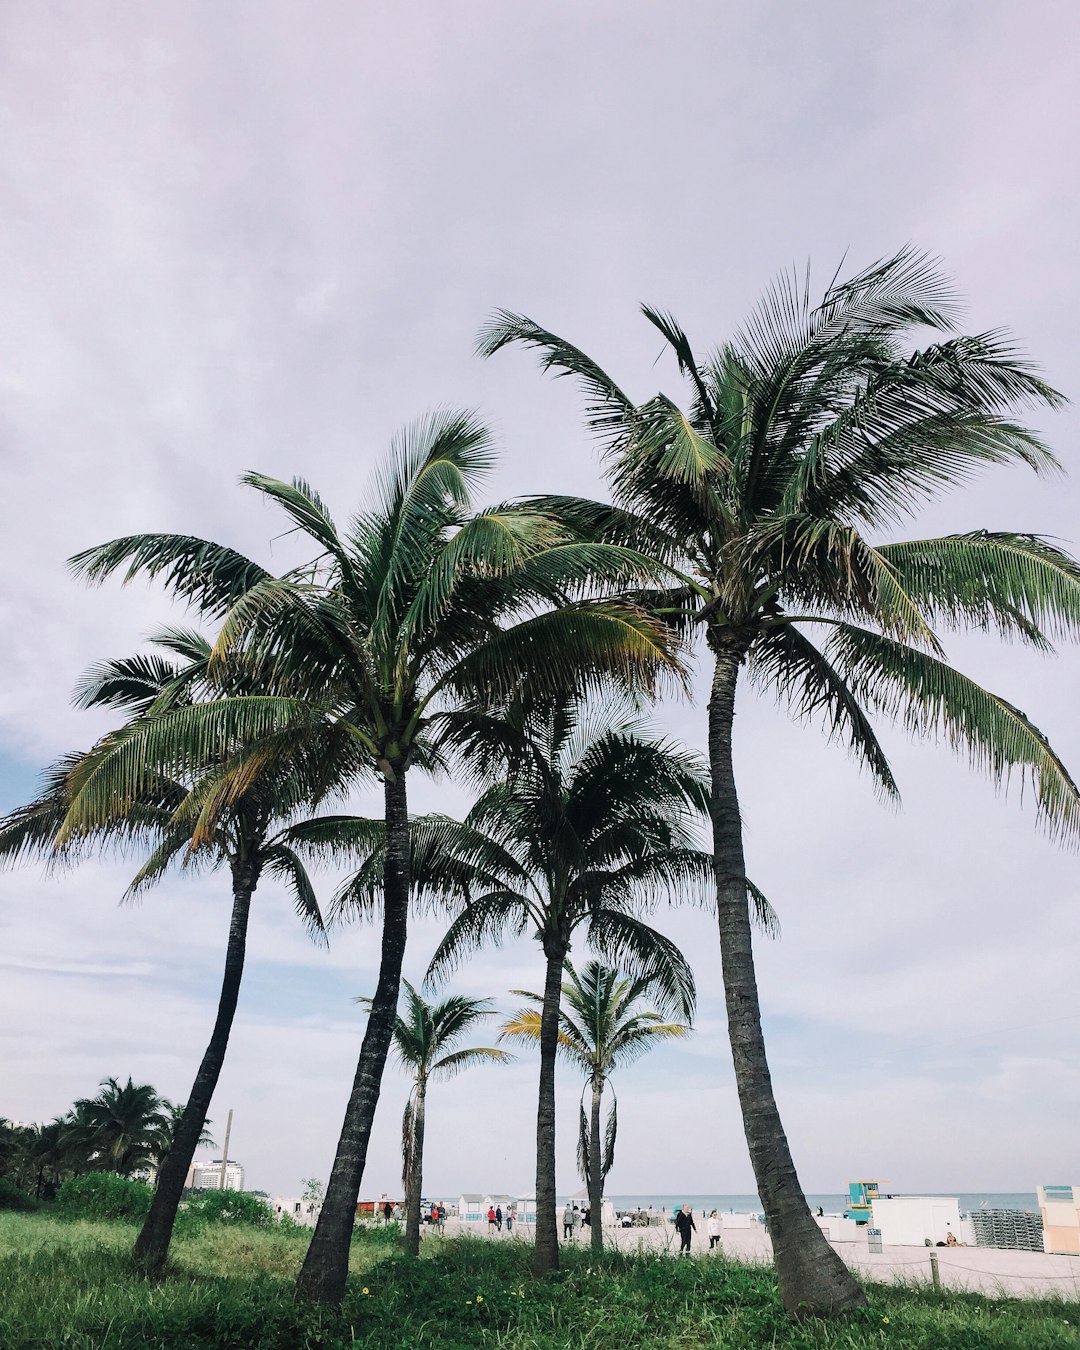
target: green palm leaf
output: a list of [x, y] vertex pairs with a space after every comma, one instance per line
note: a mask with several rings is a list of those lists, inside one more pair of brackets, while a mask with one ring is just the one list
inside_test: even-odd
[[966, 752], [971, 763], [989, 773], [995, 782], [1006, 787], [1013, 772], [1032, 786], [1038, 811], [1052, 835], [1073, 839], [1080, 833], [1080, 791], [1041, 731], [1017, 708], [934, 657], [867, 630], [844, 624], [836, 626], [827, 648], [857, 697], [903, 724], [910, 732], [923, 736], [941, 733], [952, 747]]

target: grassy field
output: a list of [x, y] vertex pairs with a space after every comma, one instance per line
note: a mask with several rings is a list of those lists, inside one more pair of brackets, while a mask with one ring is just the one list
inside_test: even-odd
[[782, 1314], [770, 1272], [720, 1261], [691, 1261], [613, 1254], [594, 1264], [585, 1250], [568, 1251], [559, 1277], [535, 1282], [528, 1276], [528, 1248], [515, 1244], [429, 1237], [421, 1262], [406, 1262], [381, 1234], [357, 1236], [352, 1257], [353, 1278], [342, 1310], [331, 1313], [292, 1304], [291, 1281], [302, 1259], [306, 1236], [218, 1225], [177, 1239], [170, 1273], [151, 1283], [132, 1274], [127, 1258], [135, 1229], [120, 1223], [65, 1222], [47, 1214], [0, 1214], [0, 1348], [6, 1350], [333, 1350], [337, 1347], [402, 1350], [431, 1346], [446, 1350], [722, 1350], [849, 1350], [889, 1346], [925, 1350], [1080, 1350], [1080, 1303], [996, 1299], [887, 1286], [872, 1287], [870, 1312], [845, 1322], [792, 1324]]

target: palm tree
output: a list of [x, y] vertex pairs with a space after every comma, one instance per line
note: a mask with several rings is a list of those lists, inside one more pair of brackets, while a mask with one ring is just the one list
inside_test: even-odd
[[439, 977], [487, 939], [531, 932], [544, 952], [546, 971], [541, 1013], [536, 1186], [537, 1213], [534, 1269], [538, 1274], [559, 1268], [559, 1252], [555, 1213], [555, 1073], [562, 975], [575, 933], [580, 929], [593, 949], [645, 977], [661, 1005], [689, 1019], [694, 1005], [693, 973], [674, 944], [639, 917], [650, 905], [684, 891], [703, 891], [712, 877], [712, 857], [694, 847], [694, 826], [708, 798], [704, 766], [694, 757], [651, 737], [613, 701], [586, 709], [578, 698], [565, 698], [529, 713], [520, 703], [475, 731], [467, 750], [496, 774], [505, 765], [505, 777], [482, 793], [450, 847], [477, 870], [471, 897], [448, 928], [430, 964], [429, 977]]
[[[349, 740], [328, 725], [315, 737], [259, 761], [236, 744], [207, 748], [191, 730], [209, 695], [251, 687], [251, 673], [236, 659], [209, 672], [210, 645], [197, 634], [170, 628], [155, 638], [155, 646], [181, 658], [179, 662], [157, 653], [101, 663], [90, 670], [79, 685], [78, 700], [81, 706], [122, 708], [133, 715], [87, 754], [63, 757], [48, 771], [40, 798], [0, 820], [0, 857], [10, 862], [34, 853], [73, 863], [89, 848], [143, 849], [146, 856], [126, 895], [132, 899], [161, 878], [175, 861], [191, 870], [229, 868], [233, 900], [217, 1016], [184, 1109], [171, 1108], [168, 1128], [151, 1158], [159, 1169], [152, 1204], [135, 1246], [135, 1255], [149, 1267], [160, 1267], [167, 1258], [172, 1230], [192, 1156], [204, 1138], [207, 1113], [224, 1062], [243, 975], [251, 904], [261, 876], [272, 875], [293, 892], [297, 912], [313, 936], [323, 937], [322, 915], [296, 846], [316, 824], [324, 838], [332, 838], [333, 828], [303, 816], [349, 778]], [[124, 775], [124, 753], [150, 731], [160, 734], [163, 727], [171, 734], [171, 763], [140, 775], [133, 790]]]
[[[186, 1103], [175, 1104], [169, 1103], [165, 1112], [166, 1122], [163, 1134], [163, 1146], [158, 1157], [154, 1159], [154, 1170], [159, 1170], [173, 1143], [186, 1110]], [[204, 1123], [196, 1148], [215, 1148], [216, 1144], [209, 1127], [213, 1123], [208, 1118]]]
[[[559, 1050], [586, 1074], [586, 1082], [579, 1108], [578, 1169], [588, 1188], [591, 1217], [590, 1232], [592, 1252], [599, 1254], [603, 1248], [602, 1218], [604, 1182], [613, 1164], [617, 1129], [617, 1111], [614, 1091], [605, 1129], [600, 1128], [602, 1096], [613, 1071], [650, 1050], [658, 1041], [685, 1037], [690, 1031], [689, 1024], [666, 1021], [661, 1014], [644, 1005], [655, 979], [653, 975], [632, 979], [597, 961], [588, 961], [579, 977], [570, 960], [566, 960], [559, 1020]], [[520, 1010], [503, 1027], [500, 1035], [540, 1042], [543, 996], [526, 990], [514, 990], [534, 1005]], [[584, 1092], [590, 1092], [590, 1113], [585, 1115]]]
[[95, 1098], [77, 1099], [74, 1105], [76, 1130], [92, 1153], [96, 1167], [125, 1177], [151, 1166], [163, 1147], [171, 1104], [147, 1084], [135, 1085], [130, 1076], [122, 1087], [116, 1078], [106, 1078], [100, 1085], [101, 1090]]
[[[477, 1064], [510, 1062], [513, 1057], [500, 1049], [485, 1047], [452, 1048], [478, 1021], [492, 1014], [490, 1001], [451, 996], [437, 1003], [427, 1003], [409, 982], [403, 979], [406, 1004], [405, 1017], [399, 1014], [394, 1024], [393, 1041], [398, 1060], [412, 1075], [413, 1081], [402, 1122], [403, 1178], [406, 1207], [405, 1251], [408, 1255], [418, 1256], [420, 1240], [420, 1211], [427, 1086], [434, 1079], [451, 1077]], [[370, 1006], [370, 999], [356, 1000]]]
[[[546, 497], [534, 501], [604, 538], [630, 541], [672, 567], [670, 584], [647, 600], [684, 634], [700, 631], [713, 660], [708, 726], [717, 901], [729, 1029], [749, 1150], [770, 1230], [785, 1307], [822, 1314], [862, 1305], [865, 1296], [810, 1217], [775, 1103], [760, 1025], [739, 807], [732, 761], [732, 726], [740, 674], [786, 699], [800, 717], [818, 716], [870, 771], [884, 795], [897, 795], [892, 773], [869, 719], [876, 712], [898, 719], [911, 733], [943, 736], [1002, 784], [1012, 775], [1030, 782], [1038, 811], [1052, 832], [1074, 837], [1080, 827], [1080, 793], [1045, 737], [1011, 702], [982, 688], [947, 664], [937, 630], [973, 627], [1047, 649], [1055, 635], [1075, 632], [1080, 619], [1080, 570], [1072, 558], [1043, 539], [1027, 534], [983, 531], [898, 543], [871, 544], [866, 532], [901, 523], [934, 497], [988, 466], [1020, 461], [1040, 473], [1059, 467], [1048, 447], [1016, 420], [1015, 408], [1061, 404], [1000, 331], [959, 337], [951, 291], [933, 260], [906, 250], [842, 283], [835, 278], [815, 307], [808, 278], [780, 278], [740, 333], [700, 361], [674, 317], [652, 309], [642, 311], [668, 344], [691, 391], [688, 412], [661, 394], [638, 406], [582, 351], [523, 316], [500, 312], [479, 339], [485, 355], [514, 342], [540, 349], [544, 369], [576, 377], [587, 391], [589, 427], [600, 437], [615, 506]], [[912, 351], [913, 330], [937, 330], [941, 338]]]
[[115, 571], [165, 577], [173, 593], [223, 621], [211, 665], [240, 650], [263, 670], [263, 694], [232, 697], [188, 712], [179, 738], [167, 717], [155, 719], [117, 750], [110, 791], [121, 781], [130, 800], [159, 764], [174, 762], [184, 740], [197, 742], [203, 753], [240, 740], [260, 747], [270, 736], [290, 744], [329, 724], [341, 729], [383, 786], [387, 846], [384, 861], [380, 971], [325, 1200], [297, 1285], [300, 1296], [337, 1303], [344, 1292], [355, 1207], [396, 1012], [407, 929], [410, 838], [406, 784], [408, 769], [440, 766], [440, 724], [464, 705], [508, 697], [525, 681], [542, 690], [606, 675], [631, 688], [651, 689], [659, 673], [681, 671], [662, 624], [625, 602], [589, 598], [597, 584], [610, 588], [654, 575], [651, 563], [630, 549], [580, 540], [551, 513], [508, 504], [473, 512], [470, 495], [493, 463], [488, 434], [471, 414], [441, 411], [399, 437], [361, 510], [341, 532], [313, 488], [249, 473], [244, 481], [280, 506], [316, 549], [315, 560], [278, 578], [225, 546], [186, 536], [144, 535], [120, 539], [76, 556], [75, 569], [96, 581]]

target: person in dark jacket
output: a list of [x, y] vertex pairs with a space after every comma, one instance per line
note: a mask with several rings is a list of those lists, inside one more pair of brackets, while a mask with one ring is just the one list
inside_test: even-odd
[[675, 1217], [675, 1226], [681, 1240], [680, 1254], [689, 1254], [691, 1249], [691, 1233], [697, 1229], [692, 1213], [685, 1203]]

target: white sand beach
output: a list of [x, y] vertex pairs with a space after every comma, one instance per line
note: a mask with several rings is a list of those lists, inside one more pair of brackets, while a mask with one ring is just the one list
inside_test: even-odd
[[[980, 1247], [932, 1248], [910, 1246], [885, 1246], [881, 1254], [870, 1254], [865, 1236], [852, 1241], [835, 1241], [832, 1245], [852, 1269], [863, 1278], [877, 1281], [932, 1282], [930, 1255], [936, 1256], [943, 1288], [1014, 1297], [1050, 1295], [1070, 1299], [1080, 1298], [1080, 1257]], [[604, 1228], [605, 1244], [626, 1251], [669, 1253], [678, 1260], [679, 1243], [671, 1222], [644, 1228]], [[772, 1262], [771, 1242], [762, 1224], [743, 1225], [746, 1216], [735, 1216], [741, 1226], [732, 1227], [732, 1216], [727, 1216], [729, 1222], [722, 1237], [721, 1252], [728, 1257], [757, 1264]], [[699, 1259], [711, 1259], [703, 1215], [695, 1213], [696, 1230], [692, 1237], [692, 1256]], [[465, 1233], [488, 1238], [487, 1226], [450, 1219], [446, 1225], [446, 1236]], [[511, 1237], [506, 1231], [490, 1236], [492, 1240], [532, 1241], [532, 1228], [518, 1223]], [[588, 1230], [579, 1230], [572, 1244], [588, 1246]]]

